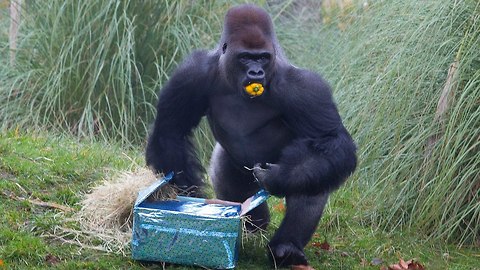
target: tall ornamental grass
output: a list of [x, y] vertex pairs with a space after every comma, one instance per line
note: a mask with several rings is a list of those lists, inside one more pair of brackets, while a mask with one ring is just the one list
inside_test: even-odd
[[318, 67], [332, 83], [341, 112], [359, 147], [358, 155], [360, 163], [352, 185], [364, 193], [363, 205], [372, 221], [383, 228], [394, 230], [406, 227], [422, 230], [432, 237], [454, 241], [460, 244], [480, 242], [480, 1], [409, 1], [363, 1], [349, 10], [338, 12], [338, 16], [325, 15], [328, 27], [319, 33], [316, 45], [320, 54]]
[[16, 62], [13, 67], [3, 65], [0, 69], [2, 84], [0, 88], [0, 123], [3, 127], [32, 126], [48, 127], [70, 132], [83, 137], [100, 137], [117, 140], [127, 144], [142, 142], [155, 114], [156, 93], [180, 59], [195, 48], [213, 44], [212, 35], [218, 31], [209, 25], [220, 26], [214, 7], [215, 1], [152, 1], [114, 0], [56, 1], [27, 1], [24, 5]]

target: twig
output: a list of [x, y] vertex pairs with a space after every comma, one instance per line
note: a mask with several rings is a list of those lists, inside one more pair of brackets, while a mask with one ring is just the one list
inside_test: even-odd
[[79, 241], [71, 240], [60, 237], [53, 235], [48, 235], [46, 236], [60, 241], [66, 244], [69, 244], [78, 246], [82, 249], [88, 249], [101, 251], [108, 252], [110, 251], [102, 246], [98, 245], [99, 246], [88, 245], [84, 244]]
[[17, 196], [13, 194], [7, 194], [4, 192], [2, 192], [4, 195], [14, 200], [21, 201], [26, 201], [34, 205], [49, 208], [57, 209], [61, 210], [65, 212], [69, 212], [73, 211], [73, 208], [67, 206], [52, 202], [47, 202], [37, 199], [31, 199]]

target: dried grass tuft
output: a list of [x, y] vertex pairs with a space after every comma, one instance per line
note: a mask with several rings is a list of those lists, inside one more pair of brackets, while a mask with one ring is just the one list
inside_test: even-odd
[[[81, 227], [78, 233], [83, 236], [77, 240], [83, 245], [88, 245], [91, 240], [95, 238], [103, 243], [101, 248], [107, 252], [124, 253], [131, 239], [133, 207], [139, 191], [143, 190], [158, 179], [156, 175], [149, 170], [144, 168], [140, 168], [133, 172], [123, 172], [110, 179], [104, 181], [101, 185], [94, 187], [90, 193], [86, 194], [81, 202], [82, 208], [77, 214], [74, 219], [78, 221]], [[174, 188], [170, 185], [166, 185], [151, 196], [155, 200], [159, 200], [175, 198], [176, 192]], [[89, 243], [83, 243], [82, 238]]]
[[[268, 245], [269, 239], [267, 234], [268, 234], [267, 230], [265, 230], [261, 228], [256, 226], [252, 221], [250, 216], [248, 215], [242, 217], [242, 225], [241, 223], [242, 228], [241, 247], [244, 248], [247, 243], [253, 243], [254, 246], [264, 247]], [[247, 229], [247, 224], [252, 227], [254, 228], [254, 232], [250, 232], [248, 228]]]

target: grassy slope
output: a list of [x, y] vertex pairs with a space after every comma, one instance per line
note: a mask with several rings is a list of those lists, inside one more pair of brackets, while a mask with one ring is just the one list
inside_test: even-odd
[[[13, 132], [0, 135], [0, 217], [0, 258], [8, 269], [45, 269], [53, 266], [48, 257], [54, 256], [60, 261], [52, 263], [60, 269], [161, 269], [160, 265], [141, 265], [122, 255], [109, 254], [88, 248], [82, 249], [72, 244], [67, 244], [48, 236], [59, 225], [75, 228], [76, 224], [66, 222], [64, 214], [60, 211], [37, 206], [25, 201], [12, 200], [11, 195], [34, 198], [69, 206], [78, 209], [80, 194], [87, 191], [92, 184], [108, 175], [111, 169], [127, 169], [136, 161], [141, 160], [140, 153], [126, 153], [117, 147], [101, 144], [81, 142], [72, 139], [55, 136]], [[387, 264], [395, 263], [400, 258], [408, 259], [416, 258], [430, 269], [480, 269], [476, 263], [480, 256], [478, 249], [458, 249], [435, 242], [431, 242], [412, 232], [400, 231], [393, 234], [386, 234], [375, 230], [362, 222], [362, 218], [358, 213], [363, 212], [356, 204], [360, 194], [354, 189], [344, 189], [334, 195], [316, 234], [306, 250], [313, 266], [319, 269], [379, 269], [381, 266], [372, 266], [370, 262], [375, 258], [380, 258]], [[256, 241], [248, 240], [241, 251], [238, 269], [268, 269], [266, 255], [258, 237]], [[278, 207], [273, 207], [280, 201], [270, 198], [273, 216], [273, 227], [278, 226], [282, 214]], [[324, 250], [311, 243], [321, 243], [326, 240], [332, 246], [330, 251]], [[176, 269], [183, 269], [186, 267], [172, 267]]]

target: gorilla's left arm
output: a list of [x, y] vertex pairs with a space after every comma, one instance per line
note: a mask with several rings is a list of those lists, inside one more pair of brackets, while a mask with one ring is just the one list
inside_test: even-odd
[[342, 123], [329, 87], [320, 76], [312, 72], [291, 67], [285, 74], [282, 80], [273, 85], [278, 95], [273, 95], [281, 111], [285, 122], [295, 135], [294, 141], [283, 150], [278, 164], [270, 166], [268, 170], [256, 170], [267, 189], [271, 194], [281, 196], [296, 194], [307, 194], [312, 195], [332, 191], [338, 188], [355, 169], [357, 161], [356, 156], [356, 147], [350, 135]]

